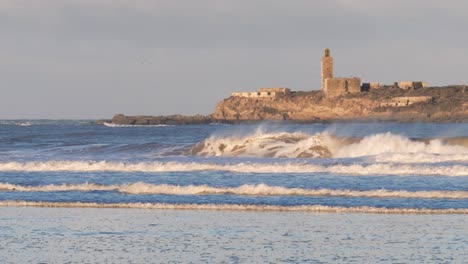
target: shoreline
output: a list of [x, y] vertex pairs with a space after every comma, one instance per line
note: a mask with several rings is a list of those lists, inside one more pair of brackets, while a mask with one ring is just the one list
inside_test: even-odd
[[376, 207], [363, 206], [357, 207], [330, 206], [322, 205], [304, 205], [292, 206], [270, 205], [234, 204], [192, 204], [148, 203], [106, 203], [84, 202], [66, 202], [16, 201], [0, 201], [0, 208], [9, 208], [14, 207], [18, 208], [25, 207], [48, 208], [89, 208], [112, 209], [135, 209], [185, 211], [231, 211], [254, 212], [294, 212], [335, 214], [346, 213], [367, 214], [418, 215], [464, 215], [468, 214], [468, 209], [464, 208], [435, 209], [425, 208], [398, 208]]
[[[434, 119], [420, 118], [422, 119], [412, 118], [413, 119], [404, 118], [400, 119], [396, 118], [361, 118], [322, 119], [300, 120], [279, 120], [275, 119], [243, 120], [223, 120], [211, 118], [209, 115], [205, 117], [204, 121], [193, 120], [189, 115], [184, 119], [171, 119], [172, 115], [168, 116], [127, 116], [120, 114], [118, 115], [127, 117], [125, 121], [120, 120], [116, 121], [112, 119], [100, 119], [95, 121], [95, 124], [113, 126], [111, 125], [120, 126], [153, 126], [176, 125], [196, 125], [217, 124], [240, 125], [252, 125], [264, 123], [281, 124], [322, 124], [345, 123], [361, 123], [365, 124], [374, 123], [437, 123], [441, 124], [448, 123], [468, 123], [468, 117], [447, 119], [443, 118]], [[157, 121], [162, 118], [168, 121]], [[148, 123], [148, 119], [154, 119]]]

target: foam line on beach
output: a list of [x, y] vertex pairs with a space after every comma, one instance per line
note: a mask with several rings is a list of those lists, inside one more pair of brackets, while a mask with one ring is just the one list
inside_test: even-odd
[[316, 189], [290, 188], [279, 186], [270, 186], [263, 183], [254, 185], [246, 184], [236, 187], [217, 187], [205, 185], [190, 185], [184, 186], [164, 184], [152, 184], [140, 182], [118, 185], [104, 185], [92, 183], [74, 184], [69, 184], [29, 186], [6, 183], [0, 183], [0, 191], [31, 192], [50, 192], [73, 191], [89, 192], [94, 191], [113, 191], [130, 194], [156, 194], [179, 195], [221, 195], [225, 194], [247, 196], [328, 196], [351, 197], [386, 198], [411, 198], [434, 199], [468, 199], [468, 191], [421, 191], [389, 190], [381, 189], [373, 190], [325, 189]]
[[33, 162], [18, 162], [0, 162], [0, 171], [48, 172], [58, 172], [62, 171], [79, 172], [172, 172], [199, 171], [227, 171], [237, 173], [328, 173], [348, 175], [430, 175], [453, 176], [468, 176], [468, 165], [462, 165], [438, 166], [418, 164], [397, 164], [387, 163], [365, 164], [335, 165], [320, 165], [303, 162], [261, 163], [247, 162], [223, 164], [213, 163], [183, 162], [140, 162], [136, 163], [105, 161], [55, 161]]
[[277, 212], [295, 212], [328, 213], [354, 213], [377, 214], [468, 214], [468, 209], [464, 208], [460, 209], [440, 209], [418, 208], [399, 208], [369, 207], [365, 206], [359, 207], [345, 207], [335, 206], [313, 205], [288, 206], [274, 205], [260, 205], [238, 204], [180, 204], [158, 203], [94, 203], [72, 202], [54, 202], [32, 201], [11, 201], [5, 200], [0, 202], [0, 207], [39, 207], [62, 208], [109, 208], [130, 209], [128, 208], [141, 209], [168, 210], [206, 210], [229, 211], [254, 211]]

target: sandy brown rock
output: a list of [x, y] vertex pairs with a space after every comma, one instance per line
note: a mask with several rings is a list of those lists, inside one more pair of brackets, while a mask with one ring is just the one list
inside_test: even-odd
[[[231, 97], [219, 102], [212, 117], [217, 120], [237, 121], [266, 120], [286, 120], [296, 122], [317, 122], [343, 120], [394, 121], [413, 122], [468, 122], [468, 90], [463, 86], [451, 86], [449, 87], [436, 87], [405, 91], [397, 88], [384, 88], [366, 93], [352, 94], [331, 98], [324, 97], [321, 91], [305, 92], [296, 93], [289, 97], [271, 98], [262, 99], [258, 98]], [[408, 105], [395, 107], [391, 105], [395, 98], [412, 98], [425, 95], [429, 100]]]

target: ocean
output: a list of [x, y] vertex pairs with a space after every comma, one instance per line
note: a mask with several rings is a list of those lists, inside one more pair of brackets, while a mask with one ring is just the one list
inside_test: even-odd
[[306, 263], [406, 263], [410, 262], [465, 263], [468, 256], [468, 124], [392, 123], [285, 124], [271, 123], [236, 125], [217, 124], [181, 126], [137, 126], [99, 125], [87, 120], [2, 120], [0, 126], [0, 263], [78, 263], [82, 262], [171, 263], [261, 263], [265, 262]]

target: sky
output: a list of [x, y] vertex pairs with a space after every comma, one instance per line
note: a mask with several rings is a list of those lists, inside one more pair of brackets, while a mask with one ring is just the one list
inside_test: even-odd
[[468, 35], [465, 31], [468, 27], [468, 1], [398, 0], [204, 0], [191, 1], [157, 0], [40, 0], [0, 0], [0, 119], [28, 119], [41, 118], [64, 119], [88, 119], [109, 118], [118, 113], [133, 115], [206, 114], [213, 112], [217, 102], [228, 97], [232, 91], [255, 91], [262, 87], [287, 87], [298, 91], [318, 90], [320, 86], [320, 59], [325, 48], [330, 48], [334, 61], [335, 76], [343, 77], [358, 76], [365, 82], [392, 83], [403, 80], [422, 80], [433, 86], [468, 83]]

